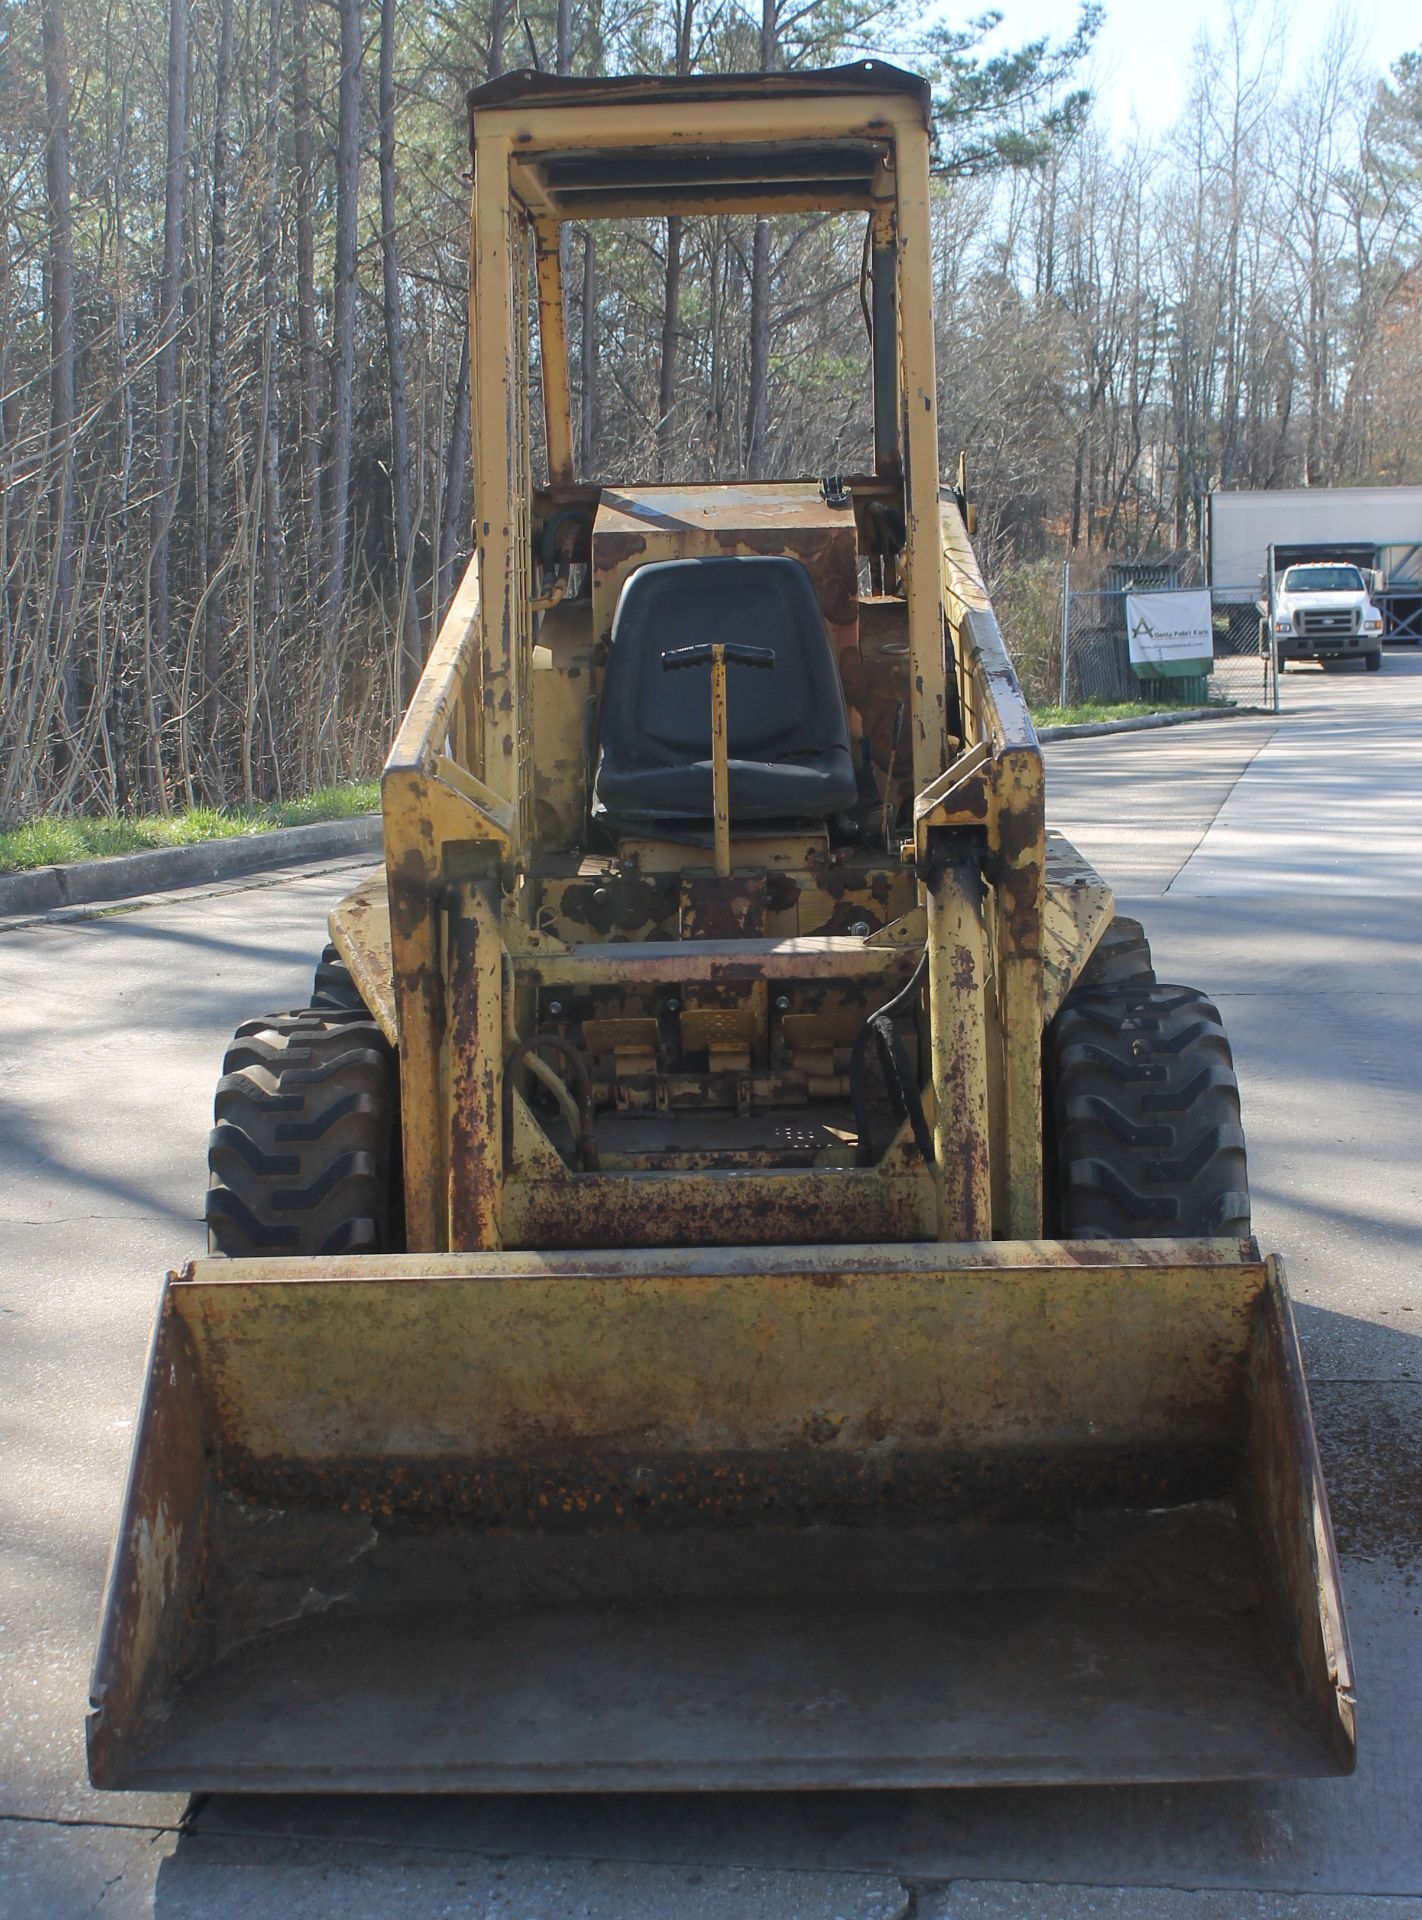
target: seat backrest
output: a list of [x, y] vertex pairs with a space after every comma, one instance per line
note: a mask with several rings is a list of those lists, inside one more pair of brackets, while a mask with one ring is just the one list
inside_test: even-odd
[[848, 748], [847, 722], [838, 671], [810, 576], [800, 561], [788, 557], [728, 556], [651, 563], [630, 574], [618, 604], [602, 698], [600, 736], [604, 764], [626, 769], [676, 766], [706, 759], [710, 752], [709, 665], [666, 673], [660, 659], [665, 650], [718, 641], [750, 643], [773, 651], [776, 663], [770, 671], [728, 667], [728, 749], [731, 759], [769, 764]]

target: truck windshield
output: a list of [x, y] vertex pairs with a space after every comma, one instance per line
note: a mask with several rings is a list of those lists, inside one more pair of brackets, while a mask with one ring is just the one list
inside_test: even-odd
[[1308, 565], [1288, 569], [1282, 583], [1284, 591], [1292, 593], [1337, 592], [1360, 592], [1365, 590], [1365, 584], [1359, 569], [1346, 565]]

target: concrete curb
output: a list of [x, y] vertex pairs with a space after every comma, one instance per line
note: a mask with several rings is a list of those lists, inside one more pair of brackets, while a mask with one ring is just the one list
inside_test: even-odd
[[379, 852], [381, 845], [381, 816], [372, 813], [342, 820], [248, 834], [0, 875], [0, 916], [39, 915], [67, 907], [118, 902], [141, 895], [221, 881], [273, 867], [319, 859]]
[[1048, 742], [1170, 727], [1191, 722], [1246, 716], [1256, 717], [1271, 711], [1265, 708], [1213, 706], [1208, 708], [1183, 710], [1090, 723], [1083, 723], [1037, 729], [1040, 742]]

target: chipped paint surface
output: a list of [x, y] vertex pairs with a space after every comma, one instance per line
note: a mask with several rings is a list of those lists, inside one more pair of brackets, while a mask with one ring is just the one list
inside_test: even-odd
[[[733, 1607], [728, 1674], [780, 1642], [787, 1616], [821, 1634], [819, 1583], [854, 1605], [853, 1662], [873, 1658], [872, 1695], [907, 1678], [938, 1696], [939, 1734], [900, 1763], [917, 1783], [996, 1777], [968, 1729], [941, 1731], [970, 1675], [943, 1623], [976, 1597], [971, 1663], [994, 1662], [986, 1712], [1021, 1779], [1100, 1778], [1098, 1735], [1083, 1741], [1070, 1650], [1092, 1638], [1091, 1725], [1129, 1716], [1135, 1763], [1112, 1751], [1108, 1777], [1167, 1778], [1199, 1762], [1201, 1727], [1238, 1713], [1223, 1773], [1344, 1772], [1351, 1763], [1351, 1695], [1332, 1550], [1282, 1276], [1235, 1241], [1145, 1245], [988, 1242], [956, 1249], [819, 1246], [387, 1257], [374, 1277], [362, 1258], [196, 1262], [164, 1295], [172, 1339], [144, 1415], [150, 1480], [172, 1468], [156, 1436], [186, 1428], [201, 1478], [181, 1492], [182, 1522], [135, 1477], [116, 1564], [145, 1557], [145, 1582], [111, 1585], [90, 1749], [106, 1785], [484, 1787], [657, 1785], [622, 1772], [651, 1743], [688, 1741], [684, 1784], [813, 1784], [876, 1777], [871, 1698], [856, 1699], [828, 1776], [760, 1687], [716, 1708], [725, 1759], [705, 1770], [706, 1651], [717, 1605]], [[543, 1733], [520, 1733], [545, 1656], [554, 1717], [585, 1695], [596, 1731], [566, 1775], [528, 1770], [549, 1757]], [[921, 1646], [875, 1635], [914, 1593], [939, 1629]], [[678, 1672], [691, 1657], [696, 1688], [661, 1686], [648, 1662], [649, 1632]], [[530, 1635], [550, 1609], [558, 1638], [576, 1647], [577, 1677]], [[1040, 1631], [993, 1639], [1028, 1590]], [[1283, 1622], [1296, 1671], [1254, 1624], [1261, 1607]], [[888, 1568], [888, 1585], [845, 1578], [854, 1566]], [[157, 1633], [132, 1631], [159, 1606]], [[635, 1712], [620, 1711], [636, 1670]]]

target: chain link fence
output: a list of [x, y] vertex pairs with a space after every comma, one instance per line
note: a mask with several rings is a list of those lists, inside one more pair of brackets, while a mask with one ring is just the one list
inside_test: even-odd
[[[1278, 704], [1272, 651], [1261, 643], [1261, 618], [1255, 603], [1212, 595], [1213, 659], [1206, 674], [1177, 678], [1152, 678], [1137, 672], [1130, 659], [1127, 623], [1128, 589], [1124, 586], [1078, 591], [1066, 583], [1059, 647], [1058, 702], [1064, 706], [1084, 703], [1148, 701], [1163, 706], [1199, 707], [1214, 704], [1233, 707], [1272, 708]], [[1132, 591], [1162, 592], [1154, 581], [1133, 583]]]

